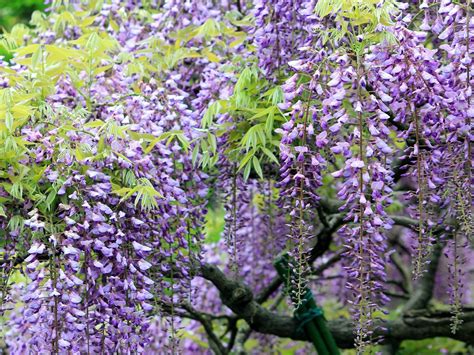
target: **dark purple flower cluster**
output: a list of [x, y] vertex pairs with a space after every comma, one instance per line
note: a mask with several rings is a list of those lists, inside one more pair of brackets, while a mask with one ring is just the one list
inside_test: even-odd
[[313, 12], [315, 4], [315, 0], [306, 0], [297, 2], [285, 0], [272, 1], [266, 0], [255, 0], [254, 5], [255, 29], [253, 33], [253, 41], [256, 46], [257, 56], [259, 60], [259, 64], [266, 74], [270, 76], [276, 76], [280, 71], [285, 70], [289, 62], [293, 60], [298, 52], [298, 48], [311, 44], [313, 36], [312, 27], [316, 21], [316, 17]]

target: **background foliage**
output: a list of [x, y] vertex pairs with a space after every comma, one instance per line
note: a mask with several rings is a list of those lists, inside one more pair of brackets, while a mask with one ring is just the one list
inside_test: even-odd
[[[27, 23], [30, 19], [33, 12], [37, 10], [44, 10], [45, 6], [44, 1], [38, 0], [2, 0], [0, 3], [0, 28], [2, 28], [2, 32], [5, 30], [10, 30], [14, 24], [21, 23]], [[4, 47], [0, 47], [0, 54], [8, 58], [12, 55]]]

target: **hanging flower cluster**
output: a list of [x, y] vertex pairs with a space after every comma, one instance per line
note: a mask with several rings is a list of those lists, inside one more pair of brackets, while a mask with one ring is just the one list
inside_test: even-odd
[[[280, 131], [282, 135], [280, 146], [280, 158], [283, 163], [280, 169], [280, 180], [277, 186], [280, 188], [281, 202], [282, 208], [289, 212], [292, 221], [289, 225], [289, 232], [288, 236], [295, 244], [291, 254], [294, 260], [292, 267], [296, 269], [296, 280], [294, 280], [297, 306], [304, 295], [304, 290], [306, 285], [305, 276], [307, 265], [307, 256], [306, 252], [313, 232], [314, 209], [318, 201], [318, 197], [315, 192], [318, 187], [322, 185], [321, 172], [326, 162], [320, 153], [314, 151], [318, 148], [323, 148], [327, 142], [324, 132], [315, 136], [314, 122], [317, 113], [309, 109], [309, 103], [305, 105], [300, 101], [292, 107], [291, 119], [283, 125]], [[296, 75], [287, 84], [290, 88], [296, 86]]]
[[255, 28], [253, 35], [253, 41], [257, 48], [257, 55], [259, 60], [259, 64], [265, 73], [272, 76], [277, 75], [279, 71], [284, 70], [288, 63], [293, 60], [299, 48], [312, 43], [312, 30], [313, 26], [316, 21], [316, 17], [313, 12], [315, 4], [315, 0], [307, 0], [298, 2], [285, 0], [272, 1], [264, 0], [254, 0], [254, 6]]

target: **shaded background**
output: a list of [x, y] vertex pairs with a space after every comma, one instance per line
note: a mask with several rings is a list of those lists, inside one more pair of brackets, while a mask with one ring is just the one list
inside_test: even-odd
[[36, 10], [44, 10], [45, 6], [44, 4], [44, 0], [0, 0], [0, 27], [2, 28], [2, 32], [6, 29], [8, 30], [16, 23], [20, 22], [27, 23], [30, 18], [32, 13]]
[[[44, 0], [0, 0], [0, 33], [2, 33], [6, 30], [9, 31], [14, 24], [19, 23], [23, 23], [27, 24], [29, 21], [33, 12], [37, 10], [43, 10], [47, 7], [44, 4]], [[9, 53], [0, 45], [0, 55], [6, 57], [10, 57]]]

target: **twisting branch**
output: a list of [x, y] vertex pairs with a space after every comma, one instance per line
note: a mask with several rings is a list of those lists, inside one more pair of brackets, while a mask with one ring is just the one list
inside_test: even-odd
[[426, 270], [420, 278], [410, 298], [404, 306], [404, 311], [426, 308], [433, 295], [433, 289], [434, 289], [436, 273], [438, 268], [440, 258], [442, 254], [444, 243], [438, 242], [433, 247], [429, 258], [430, 262], [428, 265]]
[[345, 251], [344, 249], [340, 249], [329, 257], [326, 262], [316, 267], [312, 267], [311, 274], [314, 275], [318, 275], [322, 273], [324, 271], [329, 268], [336, 263], [341, 260], [342, 256], [343, 255]]
[[253, 330], [266, 334], [272, 334], [283, 337], [298, 338], [304, 337], [304, 335], [298, 335], [296, 321], [291, 317], [275, 314], [269, 311], [256, 302], [249, 287], [238, 281], [227, 278], [226, 276], [217, 266], [208, 264], [202, 264], [201, 269], [201, 276], [213, 283], [216, 288], [220, 291], [220, 297], [223, 303], [233, 311], [237, 315], [245, 320]]
[[405, 267], [405, 265], [399, 254], [395, 252], [390, 255], [390, 258], [394, 265], [400, 273], [402, 280], [399, 284], [399, 285], [403, 291], [403, 292], [408, 293], [406, 294], [411, 293], [411, 274], [409, 268]]
[[[255, 299], [251, 289], [241, 282], [228, 278], [216, 265], [203, 264], [196, 265], [196, 274], [210, 281], [219, 290], [222, 303], [232, 310], [234, 316], [222, 315], [212, 315], [197, 311], [187, 304], [181, 304], [176, 307], [177, 316], [197, 320], [202, 324], [208, 337], [213, 351], [217, 354], [228, 354], [232, 348], [237, 332], [231, 333], [232, 343], [225, 346], [212, 329], [212, 321], [216, 319], [226, 319], [230, 322], [235, 322], [239, 319], [245, 319], [251, 331], [297, 340], [308, 341], [307, 336], [300, 328], [297, 321], [292, 317], [276, 313], [261, 306], [264, 301], [276, 290], [282, 282], [278, 277], [260, 294]], [[431, 261], [425, 274], [420, 278], [418, 288], [412, 293], [403, 313], [399, 319], [387, 321], [376, 320], [374, 338], [382, 337], [381, 343], [392, 344], [405, 340], [418, 340], [440, 336], [447, 337], [471, 343], [474, 332], [474, 308], [463, 308], [462, 323], [458, 332], [453, 335], [450, 328], [451, 318], [449, 311], [431, 311], [426, 308], [431, 298], [436, 272], [444, 244], [439, 242], [432, 247]], [[328, 226], [321, 227], [316, 244], [311, 251], [311, 261], [327, 252], [333, 234], [344, 221], [344, 214], [335, 214], [329, 221]], [[350, 348], [354, 347], [353, 322], [347, 318], [329, 321], [328, 325], [339, 347], [344, 348]], [[336, 253], [326, 262], [315, 268], [314, 272], [319, 273], [338, 260], [340, 254]], [[394, 217], [396, 224], [409, 228], [416, 224], [415, 220], [399, 217]], [[333, 210], [338, 205], [329, 201], [322, 209]], [[14, 263], [18, 265], [25, 261], [26, 256], [17, 256]], [[438, 235], [443, 231], [439, 228], [434, 232]], [[46, 251], [40, 258], [47, 258]], [[166, 311], [166, 305], [162, 305], [162, 309]]]
[[[430, 261], [425, 271], [419, 280], [416, 287], [408, 301], [404, 306], [404, 311], [426, 308], [432, 297], [435, 283], [435, 279], [440, 259], [445, 243], [440, 241], [433, 245], [430, 255], [428, 258]], [[391, 216], [395, 223], [395, 224], [412, 229], [416, 227], [418, 223], [417, 221], [408, 217], [398, 216]], [[396, 267], [400, 270], [402, 277], [406, 278], [405, 272], [406, 271], [401, 265], [395, 254], [392, 260]], [[444, 228], [438, 228], [434, 230], [434, 235], [438, 236], [445, 232], [450, 232]]]
[[[323, 226], [316, 235], [317, 235], [315, 244], [310, 251], [308, 261], [309, 264], [313, 263], [317, 258], [326, 253], [330, 246], [332, 239], [332, 235], [344, 222], [344, 214], [335, 214], [327, 226]], [[266, 300], [280, 287], [283, 282], [279, 276], [276, 276], [264, 290], [260, 294], [256, 296], [256, 302], [260, 304]], [[321, 205], [324, 211], [326, 207], [332, 210], [338, 209], [331, 203], [333, 202], [327, 200]]]
[[199, 321], [203, 326], [209, 340], [210, 347], [216, 355], [223, 355], [228, 353], [226, 348], [219, 339], [214, 332], [213, 329], [212, 321], [208, 319], [199, 312], [194, 309], [190, 304], [185, 303], [181, 306], [186, 310], [193, 316], [195, 320]]
[[[256, 302], [250, 289], [240, 282], [227, 278], [223, 272], [214, 265], [203, 264], [201, 268], [201, 276], [212, 282], [220, 292], [220, 296], [224, 304], [230, 308], [236, 315], [244, 319], [252, 330], [265, 334], [270, 334], [280, 337], [308, 341], [306, 334], [298, 327], [298, 323], [294, 318], [269, 311]], [[450, 320], [451, 314], [447, 311], [430, 311], [426, 309], [406, 311], [399, 319], [388, 321], [376, 320], [374, 337], [382, 338], [380, 343], [391, 343], [406, 340], [417, 340], [441, 336], [472, 343], [472, 334], [474, 334], [474, 309], [466, 307], [463, 311], [463, 323], [459, 332], [453, 335], [450, 329]], [[339, 347], [344, 348], [352, 348], [354, 344], [354, 334], [353, 321], [346, 319], [338, 319], [327, 322], [329, 327]]]

